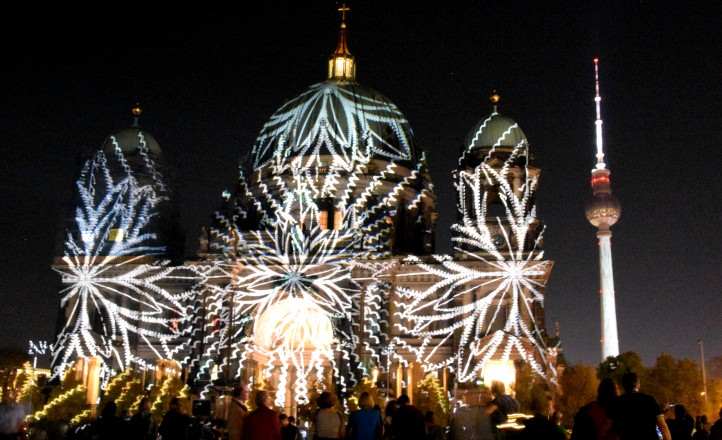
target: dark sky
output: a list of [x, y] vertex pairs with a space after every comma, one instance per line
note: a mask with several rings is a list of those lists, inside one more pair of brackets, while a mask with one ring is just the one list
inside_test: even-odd
[[[566, 355], [573, 361], [599, 361], [599, 313], [595, 232], [584, 218], [583, 202], [589, 196], [588, 177], [594, 160], [592, 56], [601, 55], [604, 128], [614, 188], [623, 206], [622, 220], [614, 227], [613, 246], [621, 349], [638, 351], [648, 363], [663, 351], [678, 356], [697, 357], [696, 339], [704, 337], [708, 355], [722, 355], [722, 142], [722, 41], [719, 11], [696, 9], [687, 2], [568, 2], [584, 4], [563, 7], [544, 2], [445, 2], [427, 6], [365, 1], [352, 6], [350, 46], [358, 61], [358, 81], [384, 93], [404, 111], [428, 157], [439, 200], [438, 251], [448, 251], [448, 227], [455, 215], [450, 176], [465, 134], [491, 110], [486, 98], [493, 87], [502, 93], [501, 112], [515, 118], [526, 132], [543, 170], [537, 211], [547, 225], [546, 250], [555, 265], [547, 291], [547, 327], [559, 320]], [[262, 10], [239, 4], [243, 12], [171, 9], [151, 11], [131, 6], [82, 19], [79, 11], [44, 11], [45, 18], [28, 13], [5, 18], [22, 30], [3, 29], [3, 104], [0, 108], [0, 146], [3, 155], [0, 236], [3, 253], [0, 319], [0, 347], [25, 347], [29, 338], [51, 339], [56, 324], [58, 276], [49, 269], [82, 155], [99, 145], [108, 134], [129, 124], [128, 109], [137, 98], [144, 103], [143, 126], [156, 136], [177, 176], [177, 193], [190, 250], [195, 251], [197, 232], [217, 205], [222, 190], [233, 185], [238, 158], [249, 150], [260, 127], [275, 109], [313, 83], [325, 79], [325, 62], [335, 45], [337, 18], [333, 2], [270, 3]]]

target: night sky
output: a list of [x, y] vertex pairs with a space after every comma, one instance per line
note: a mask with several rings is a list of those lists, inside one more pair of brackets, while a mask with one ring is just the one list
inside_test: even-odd
[[[594, 161], [593, 56], [600, 54], [606, 149], [615, 192], [622, 204], [623, 216], [612, 232], [621, 350], [635, 350], [649, 363], [661, 352], [696, 358], [698, 337], [704, 338], [707, 356], [722, 355], [722, 81], [720, 14], [714, 10], [691, 10], [688, 2], [620, 2], [558, 7], [545, 2], [444, 2], [428, 7], [365, 1], [352, 4], [349, 47], [358, 60], [358, 81], [382, 92], [399, 106], [415, 131], [417, 146], [426, 150], [439, 201], [440, 221], [437, 230], [437, 252], [449, 251], [449, 226], [456, 216], [450, 175], [467, 132], [492, 110], [486, 98], [493, 87], [502, 94], [500, 113], [513, 117], [525, 131], [543, 171], [538, 197], [538, 214], [546, 223], [546, 253], [556, 263], [546, 293], [547, 328], [559, 321], [565, 354], [572, 361], [597, 362], [599, 357], [599, 312], [595, 229], [584, 219], [584, 201], [590, 196], [589, 173]], [[129, 107], [139, 98], [145, 109], [141, 124], [157, 138], [175, 175], [176, 194], [186, 232], [188, 255], [196, 251], [198, 231], [219, 203], [222, 190], [233, 186], [238, 160], [248, 152], [264, 121], [285, 101], [325, 77], [326, 59], [335, 47], [337, 20], [334, 2], [271, 3], [263, 9], [207, 12], [184, 10], [151, 11], [131, 6], [88, 18], [67, 10], [60, 15], [6, 17], [22, 27], [22, 33], [3, 29], [3, 104], [0, 108], [0, 146], [3, 155], [0, 236], [2, 253], [0, 347], [25, 348], [28, 339], [52, 339], [57, 320], [59, 277], [49, 267], [62, 236], [61, 223], [68, 210], [81, 157], [99, 146], [107, 135], [130, 124]]]

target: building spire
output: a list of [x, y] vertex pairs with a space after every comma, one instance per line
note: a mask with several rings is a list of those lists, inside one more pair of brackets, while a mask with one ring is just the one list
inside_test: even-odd
[[346, 14], [352, 10], [344, 3], [338, 9], [341, 19], [336, 50], [329, 58], [328, 65], [328, 79], [332, 79], [344, 81], [355, 81], [356, 73], [355, 59], [348, 49], [348, 41], [347, 43], [348, 33], [346, 19]]
[[597, 161], [595, 167], [597, 169], [605, 169], [606, 165], [604, 160], [603, 139], [602, 127], [603, 123], [601, 116], [601, 101], [599, 79], [599, 58], [595, 57], [593, 60], [594, 64], [595, 86], [595, 94], [596, 118], [595, 123], [596, 145], [596, 155]]
[[496, 89], [492, 89], [492, 93], [489, 97], [489, 101], [490, 101], [493, 107], [493, 114], [499, 113], [498, 112], [498, 105], [501, 99], [501, 98]]
[[132, 126], [136, 128], [139, 127], [139, 119], [143, 112], [143, 110], [140, 104], [141, 103], [136, 102], [136, 103], [131, 109], [131, 113], [133, 117], [133, 121]]

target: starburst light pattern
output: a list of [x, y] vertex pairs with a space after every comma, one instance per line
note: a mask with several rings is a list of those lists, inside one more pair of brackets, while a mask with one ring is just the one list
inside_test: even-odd
[[[84, 166], [76, 185], [79, 200], [74, 222], [67, 232], [62, 262], [53, 268], [61, 275], [64, 286], [60, 293], [65, 322], [54, 343], [53, 366], [56, 374], [60, 374], [77, 356], [99, 356], [105, 364], [104, 369], [114, 368], [123, 369], [134, 364], [144, 368], [149, 367], [139, 353], [143, 347], [159, 358], [172, 357], [177, 339], [183, 330], [187, 314], [185, 303], [192, 295], [192, 290], [173, 293], [175, 285], [193, 285], [198, 276], [186, 267], [170, 267], [168, 262], [157, 260], [166, 250], [151, 226], [159, 211], [159, 206], [168, 200], [167, 191], [148, 149], [143, 134], [138, 131], [137, 158], [131, 165], [116, 137], [111, 136], [112, 151], [98, 151]], [[135, 175], [136, 167], [142, 178]]]
[[[535, 215], [533, 195], [539, 179], [525, 167], [521, 169], [523, 177], [515, 186], [510, 180], [515, 161], [526, 154], [526, 141], [521, 141], [501, 165], [489, 160], [490, 156], [471, 171], [461, 170], [458, 174], [459, 208], [462, 222], [452, 225], [457, 254], [463, 259], [455, 259], [445, 256], [435, 256], [432, 264], [410, 256], [405, 262], [410, 268], [398, 274], [400, 278], [423, 275], [433, 280], [428, 287], [421, 290], [399, 287], [398, 314], [402, 330], [422, 339], [421, 346], [408, 348], [429, 370], [451, 365], [461, 383], [479, 378], [486, 361], [493, 358], [508, 359], [512, 356], [526, 360], [535, 372], [553, 382], [557, 379], [540, 329], [536, 324], [534, 307], [542, 304], [545, 275], [551, 269], [551, 263], [543, 260], [541, 245], [543, 232]], [[458, 350], [440, 364], [430, 361], [435, 352], [454, 338], [458, 340]], [[487, 210], [494, 194], [503, 208], [503, 213], [494, 217]]]

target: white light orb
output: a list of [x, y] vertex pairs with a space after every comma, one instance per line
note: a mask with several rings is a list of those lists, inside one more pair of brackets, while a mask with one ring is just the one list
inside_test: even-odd
[[298, 298], [288, 298], [272, 305], [266, 309], [254, 323], [254, 334], [253, 338], [255, 345], [264, 350], [272, 351], [282, 347], [287, 351], [320, 350], [329, 350], [333, 342], [333, 329], [332, 324], [326, 313], [319, 307], [309, 300]]
[[513, 359], [496, 359], [494, 360], [489, 360], [485, 362], [482, 370], [483, 380], [486, 385], [490, 387], [494, 381], [499, 381], [503, 383], [507, 393], [510, 393], [516, 381], [516, 370]]

